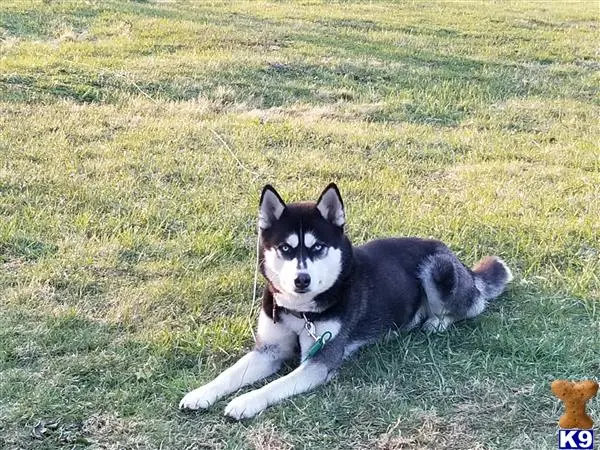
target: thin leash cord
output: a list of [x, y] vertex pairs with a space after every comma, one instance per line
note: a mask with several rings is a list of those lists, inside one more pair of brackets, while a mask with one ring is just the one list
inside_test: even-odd
[[[256, 256], [253, 289], [253, 295], [252, 302], [248, 319], [251, 333], [255, 342], [256, 342], [256, 336], [254, 330], [254, 310], [257, 297], [259, 260], [260, 238], [260, 227], [257, 222]], [[215, 129], [208, 127], [208, 129], [227, 150], [237, 163], [240, 168], [254, 175], [255, 177], [259, 177], [261, 174], [251, 170], [242, 163], [231, 147]], [[141, 88], [132, 80], [122, 73], [116, 72], [111, 72], [116, 75], [123, 77], [129, 82], [142, 94], [155, 104], [158, 106], [159, 102]], [[84, 66], [89, 68], [90, 66], [86, 64], [81, 64]]]
[[249, 317], [248, 318], [250, 329], [254, 340], [256, 343], [256, 336], [254, 330], [254, 310], [256, 302], [257, 297], [258, 283], [259, 259], [260, 239], [260, 228], [257, 224], [256, 250], [255, 266], [253, 288], [253, 294]]

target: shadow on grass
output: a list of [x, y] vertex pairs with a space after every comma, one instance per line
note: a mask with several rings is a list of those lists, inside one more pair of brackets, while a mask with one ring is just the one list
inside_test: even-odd
[[[467, 424], [474, 432], [500, 438], [502, 433], [518, 433], [524, 428], [550, 434], [554, 401], [547, 388], [554, 378], [586, 378], [600, 369], [590, 344], [594, 334], [584, 308], [572, 299], [562, 299], [514, 286], [478, 318], [458, 324], [444, 334], [429, 336], [419, 331], [404, 332], [363, 349], [346, 362], [335, 379], [314, 393], [296, 397], [292, 407], [289, 401], [270, 409], [268, 414], [280, 417], [284, 426], [289, 420], [285, 408], [313, 411], [299, 414], [298, 420], [312, 422], [315, 416], [333, 414], [339, 423], [354, 423], [356, 407], [363, 416], [367, 413], [386, 421], [388, 417], [402, 417], [410, 410], [431, 411]], [[174, 420], [181, 425], [193, 420], [224, 422], [221, 410], [231, 396], [218, 403], [206, 413], [181, 416], [176, 413], [177, 402], [184, 391], [212, 378], [236, 359], [245, 350], [234, 348], [226, 360], [218, 360], [175, 340], [165, 343], [142, 341], [123, 326], [90, 320], [73, 313], [45, 316], [12, 308], [0, 312], [0, 371], [5, 374], [0, 380], [0, 390], [8, 408], [8, 421], [21, 429], [20, 442], [30, 444], [30, 430], [37, 420], [48, 418], [60, 419], [63, 424], [85, 421], [96, 415]], [[408, 430], [420, 425], [421, 418], [409, 416], [402, 422], [401, 429]], [[31, 384], [32, 376], [41, 371], [47, 376]], [[290, 371], [293, 364], [267, 380], [272, 380]], [[47, 440], [54, 442], [59, 434], [48, 433]], [[201, 355], [203, 363], [199, 374], [198, 359]], [[382, 397], [381, 391], [389, 391], [389, 397]], [[261, 386], [259, 382], [246, 390]]]
[[[85, 439], [94, 431], [68, 425], [80, 423], [95, 417], [142, 417], [151, 403], [155, 411], [159, 403], [163, 405], [160, 414], [164, 416], [174, 409], [175, 401], [157, 402], [156, 393], [161, 391], [161, 398], [167, 392], [158, 386], [172, 379], [184, 365], [176, 352], [158, 355], [151, 344], [137, 340], [123, 327], [89, 320], [71, 312], [51, 316], [5, 307], [0, 313], [0, 392], [2, 396], [4, 425], [15, 433], [0, 433], [0, 444], [10, 448], [37, 448], [41, 441], [51, 449], [55, 445], [61, 447], [70, 441], [63, 440], [70, 433], [72, 438]], [[61, 432], [46, 429], [34, 440], [31, 436], [32, 427], [40, 420], [48, 420], [59, 423]]]
[[54, 254], [58, 251], [58, 246], [50, 243], [24, 236], [14, 236], [3, 242], [0, 242], [0, 262], [4, 261], [15, 260], [34, 261], [40, 258]]
[[57, 32], [62, 28], [82, 29], [88, 26], [92, 20], [96, 18], [102, 13], [101, 9], [88, 6], [82, 7], [73, 7], [73, 4], [66, 10], [57, 5], [56, 8], [50, 6], [19, 11], [12, 10], [3, 12], [0, 16], [0, 29], [3, 29], [8, 35], [21, 38], [38, 39], [45, 39], [56, 37]]
[[[287, 46], [310, 45], [319, 54], [335, 56], [347, 62], [321, 64], [287, 60], [283, 54], [280, 61], [274, 53], [272, 61], [254, 66], [233, 65], [199, 73], [194, 69], [186, 69], [175, 76], [171, 74], [153, 74], [151, 78], [144, 78], [143, 74], [133, 81], [108, 71], [85, 71], [81, 69], [55, 68], [38, 76], [24, 75], [5, 75], [0, 81], [6, 88], [0, 99], [14, 102], [65, 99], [80, 102], [116, 102], [123, 96], [141, 96], [140, 90], [156, 100], [175, 101], [190, 101], [200, 97], [212, 99], [224, 88], [232, 92], [232, 103], [245, 103], [248, 108], [264, 108], [292, 106], [299, 102], [320, 106], [342, 102], [361, 104], [384, 102], [382, 106], [363, 115], [366, 121], [432, 123], [444, 126], [455, 126], [481, 105], [529, 96], [557, 97], [564, 96], [586, 100], [594, 98], [593, 88], [579, 85], [576, 78], [584, 72], [576, 68], [550, 73], [544, 65], [535, 66], [513, 63], [483, 62], [472, 58], [446, 55], [392, 42], [372, 42], [362, 35], [342, 31], [346, 29], [364, 31], [376, 26], [375, 22], [338, 19], [332, 27], [329, 21], [312, 23], [317, 27], [309, 31], [298, 32], [274, 28], [277, 42], [285, 41]], [[160, 8], [143, 4], [120, 7], [119, 11], [136, 15], [234, 26], [252, 30], [259, 25], [283, 25], [285, 21], [273, 22], [247, 14], [233, 13], [219, 15], [212, 11]], [[157, 56], [184, 50], [181, 46], [167, 51], [160, 45], [140, 50], [139, 56]], [[394, 31], [431, 35], [433, 31], [428, 29], [393, 27]], [[461, 37], [451, 30], [434, 30], [448, 38]], [[93, 17], [92, 13], [79, 12], [84, 17]], [[245, 46], [240, 42], [232, 40], [232, 45]]]
[[[93, 102], [117, 102], [123, 95], [132, 96], [140, 95], [140, 90], [156, 100], [175, 101], [188, 101], [202, 97], [215, 100], [219, 89], [225, 88], [232, 91], [232, 103], [245, 103], [248, 108], [267, 108], [292, 106], [300, 102], [320, 106], [342, 102], [362, 104], [372, 102], [372, 93], [376, 92], [375, 102], [386, 100], [382, 106], [364, 114], [364, 120], [376, 122], [397, 122], [434, 123], [446, 126], [456, 125], [482, 105], [528, 96], [556, 97], [558, 85], [580, 92], [576, 96], [588, 97], [584, 89], [572, 85], [571, 74], [565, 73], [548, 78], [540, 68], [535, 71], [521, 67], [499, 64], [484, 63], [466, 58], [421, 53], [420, 55], [394, 55], [394, 61], [400, 64], [400, 68], [391, 70], [385, 66], [377, 67], [365, 62], [342, 63], [332, 67], [305, 63], [270, 63], [260, 67], [231, 66], [214, 73], [204, 73], [200, 79], [192, 75], [171, 79], [138, 80], [134, 83], [125, 78], [109, 72], [65, 72], [47, 73], [39, 77], [9, 75], [0, 80], [5, 87], [1, 100], [16, 102], [36, 102], [41, 100], [66, 99], [82, 103]], [[369, 52], [369, 48], [360, 50], [362, 58]], [[534, 83], [525, 82], [533, 75]], [[350, 49], [354, 43], [345, 44]]]

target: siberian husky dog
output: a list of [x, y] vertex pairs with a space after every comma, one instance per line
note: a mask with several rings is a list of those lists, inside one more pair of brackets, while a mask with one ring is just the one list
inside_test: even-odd
[[322, 193], [317, 202], [285, 203], [272, 186], [266, 185], [262, 192], [259, 209], [260, 269], [266, 280], [254, 349], [209, 383], [188, 393], [180, 402], [181, 409], [205, 409], [224, 396], [275, 373], [286, 360], [300, 356], [300, 365], [290, 373], [254, 390], [236, 397], [225, 407], [225, 415], [238, 420], [253, 417], [268, 407], [294, 395], [311, 390], [331, 379], [344, 360], [360, 347], [375, 340], [390, 329], [410, 329], [419, 326], [429, 332], [443, 331], [454, 322], [481, 314], [488, 302], [500, 295], [512, 277], [510, 270], [502, 260], [496, 257], [485, 257], [471, 269], [464, 266], [445, 244], [439, 241], [412, 237], [376, 240], [354, 248], [343, 230], [346, 220], [341, 194], [335, 184], [330, 184]]

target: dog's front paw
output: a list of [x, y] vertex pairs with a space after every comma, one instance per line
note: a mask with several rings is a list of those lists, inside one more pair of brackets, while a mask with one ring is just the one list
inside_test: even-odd
[[217, 394], [215, 389], [208, 386], [203, 386], [186, 394], [180, 402], [178, 407], [181, 409], [191, 409], [189, 410], [205, 409], [211, 406], [218, 398]]
[[439, 317], [436, 316], [428, 318], [422, 326], [423, 331], [427, 333], [440, 333], [446, 331], [449, 326], [453, 323], [452, 319], [446, 316]]
[[265, 409], [268, 405], [266, 401], [262, 399], [260, 395], [253, 392], [249, 392], [233, 399], [225, 408], [225, 415], [233, 418], [237, 420], [252, 418], [253, 417]]

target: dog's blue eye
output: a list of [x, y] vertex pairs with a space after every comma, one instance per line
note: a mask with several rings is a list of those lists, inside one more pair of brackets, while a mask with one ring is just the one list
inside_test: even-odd
[[321, 251], [324, 247], [322, 244], [315, 244], [314, 246], [313, 244], [312, 250], [317, 252]]
[[282, 253], [288, 253], [291, 249], [290, 245], [284, 244], [280, 246], [279, 249]]

